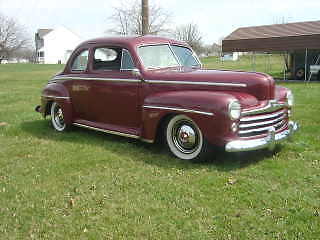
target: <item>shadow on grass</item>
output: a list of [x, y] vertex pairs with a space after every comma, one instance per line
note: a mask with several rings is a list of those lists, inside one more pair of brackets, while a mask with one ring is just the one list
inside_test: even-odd
[[[219, 148], [215, 148], [212, 158], [204, 162], [198, 163], [194, 163], [177, 159], [171, 156], [163, 144], [149, 144], [137, 140], [103, 133], [81, 128], [72, 127], [72, 130], [67, 133], [61, 133], [54, 131], [48, 120], [35, 120], [21, 123], [21, 129], [25, 132], [41, 139], [50, 140], [60, 142], [70, 142], [74, 144], [86, 144], [104, 148], [108, 145], [108, 150], [116, 154], [133, 159], [136, 161], [142, 161], [149, 164], [164, 168], [174, 168], [183, 169], [206, 168], [226, 172], [244, 168], [250, 165], [255, 164], [265, 159], [272, 157], [273, 153], [266, 150], [238, 153], [228, 153]], [[279, 145], [276, 149], [275, 153], [279, 151], [281, 148]]]

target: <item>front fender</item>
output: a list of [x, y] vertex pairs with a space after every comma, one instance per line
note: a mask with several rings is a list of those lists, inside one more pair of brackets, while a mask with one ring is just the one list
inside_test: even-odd
[[147, 96], [144, 100], [142, 113], [143, 117], [143, 126], [142, 137], [147, 140], [151, 141], [155, 139], [157, 130], [158, 128], [165, 118], [171, 115], [182, 114], [186, 115], [189, 117], [198, 125], [206, 139], [213, 144], [222, 146], [225, 143], [220, 139], [224, 139], [225, 135], [228, 135], [230, 131], [230, 119], [228, 115], [228, 105], [230, 101], [236, 99], [234, 96], [228, 93], [207, 91], [172, 91], [168, 92], [157, 93]]
[[286, 102], [286, 99], [287, 93], [289, 90], [290, 89], [280, 86], [276, 86], [275, 91], [275, 99], [281, 102]]
[[62, 108], [63, 113], [64, 115], [64, 119], [67, 124], [71, 124], [72, 122], [72, 106], [71, 99], [67, 90], [62, 84], [56, 83], [50, 83], [43, 89], [41, 97], [41, 112], [43, 116], [44, 117], [50, 114], [50, 107], [52, 102], [57, 102]]

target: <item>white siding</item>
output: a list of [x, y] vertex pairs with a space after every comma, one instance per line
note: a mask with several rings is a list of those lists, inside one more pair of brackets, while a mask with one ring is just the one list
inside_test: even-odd
[[63, 27], [58, 27], [43, 37], [44, 41], [44, 45], [41, 49], [41, 51], [44, 51], [44, 63], [47, 64], [56, 64], [60, 62], [64, 65], [66, 63], [71, 52], [81, 43], [81, 39], [78, 36], [67, 29]]

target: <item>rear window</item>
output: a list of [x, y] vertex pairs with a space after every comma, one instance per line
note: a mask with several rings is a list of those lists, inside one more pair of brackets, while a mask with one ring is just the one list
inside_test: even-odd
[[72, 64], [71, 70], [74, 71], [85, 71], [87, 67], [88, 61], [88, 55], [89, 51], [88, 50], [84, 50], [75, 58]]

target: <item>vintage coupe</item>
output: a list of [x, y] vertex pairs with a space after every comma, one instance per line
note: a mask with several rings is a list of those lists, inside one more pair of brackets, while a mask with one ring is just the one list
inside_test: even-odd
[[93, 39], [80, 44], [72, 54], [63, 71], [52, 78], [42, 91], [41, 105], [35, 108], [44, 116], [51, 115], [51, 121], [55, 130], [64, 131], [72, 125], [133, 138], [152, 143], [157, 137], [162, 135], [171, 152], [180, 159], [191, 160], [202, 159], [211, 147], [211, 144], [223, 147], [228, 152], [246, 151], [272, 147], [278, 142], [287, 138], [298, 128], [297, 124], [289, 120], [293, 103], [293, 96], [291, 91], [283, 87], [276, 86], [273, 78], [266, 74], [253, 72], [211, 70], [203, 69], [198, 58], [190, 47], [185, 43], [170, 39], [152, 36], [141, 36], [137, 37], [121, 37]]

